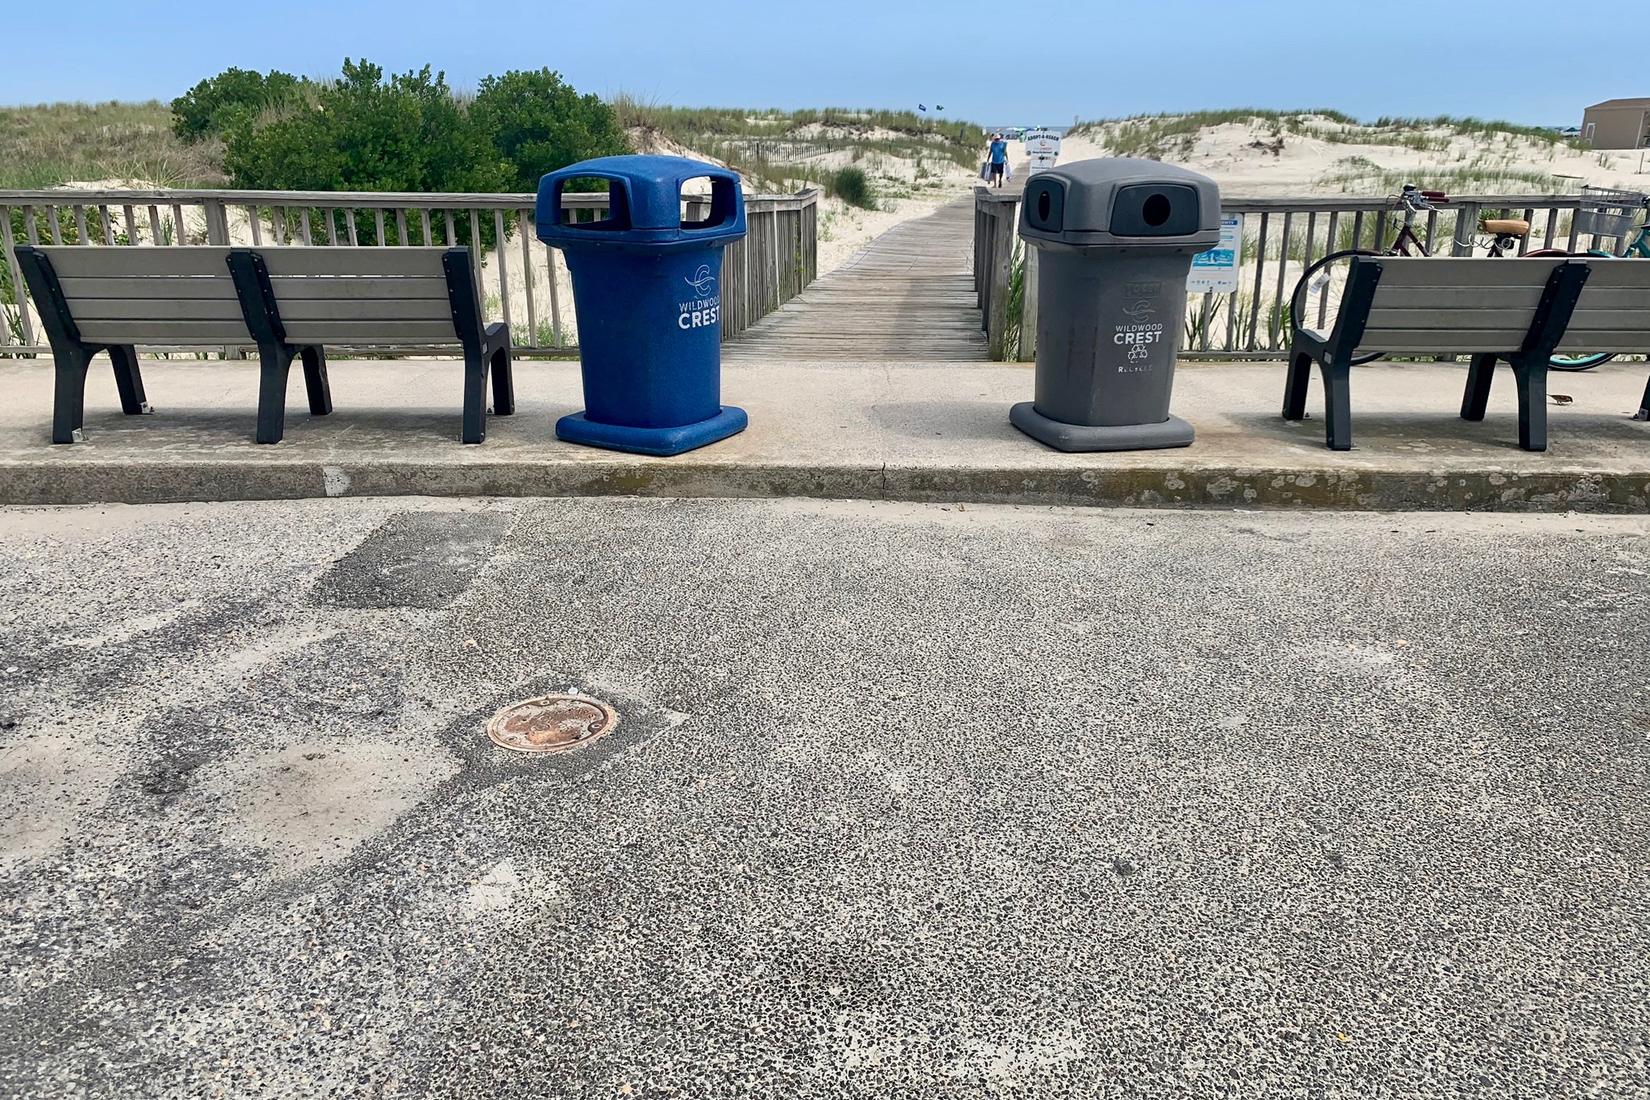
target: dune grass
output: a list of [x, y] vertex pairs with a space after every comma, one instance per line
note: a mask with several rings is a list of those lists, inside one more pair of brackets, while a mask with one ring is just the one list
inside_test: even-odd
[[973, 123], [901, 110], [830, 108], [791, 110], [668, 106], [622, 93], [611, 101], [623, 127], [650, 130], [673, 142], [716, 158], [766, 185], [781, 189], [799, 182], [828, 183], [830, 174], [807, 163], [818, 154], [848, 150], [855, 161], [878, 157], [951, 162], [968, 168], [976, 164], [982, 143], [982, 130]]
[[712, 134], [727, 137], [773, 138], [813, 124], [853, 133], [881, 129], [930, 144], [965, 144], [971, 149], [980, 142], [982, 131], [977, 125], [963, 120], [950, 120], [906, 110], [839, 108], [832, 107], [794, 110], [699, 107], [679, 107], [660, 104], [623, 92], [611, 100], [623, 126], [647, 126], [667, 135], [679, 133]]
[[1515, 167], [1501, 159], [1478, 158], [1463, 165], [1445, 168], [1420, 168], [1382, 169], [1368, 163], [1344, 166], [1325, 174], [1318, 181], [1318, 189], [1343, 193], [1395, 193], [1405, 184], [1414, 184], [1425, 189], [1467, 193], [1509, 193], [1529, 190], [1549, 194], [1562, 194], [1573, 190], [1574, 181], [1562, 179], [1548, 172]]
[[851, 205], [868, 210], [876, 209], [876, 197], [872, 186], [863, 170], [853, 165], [836, 170], [827, 181], [827, 193], [844, 200]]
[[1290, 111], [1240, 107], [1214, 110], [1203, 110], [1171, 115], [1136, 116], [1080, 121], [1069, 131], [1069, 135], [1103, 138], [1108, 151], [1120, 156], [1137, 156], [1160, 159], [1166, 156], [1188, 154], [1203, 129], [1224, 125], [1260, 122], [1277, 134], [1304, 125], [1307, 117], [1354, 125], [1356, 120], [1334, 109], [1319, 108]]
[[0, 188], [42, 188], [73, 181], [119, 178], [145, 180], [168, 186], [219, 186], [225, 181], [221, 166], [222, 149], [215, 141], [186, 145], [173, 134], [170, 108], [164, 103], [154, 101], [143, 103], [59, 103], [0, 109]]
[[1510, 135], [1522, 137], [1538, 142], [1569, 145], [1579, 149], [1588, 148], [1577, 138], [1563, 138], [1553, 129], [1508, 121], [1464, 116], [1439, 115], [1430, 117], [1383, 116], [1367, 125], [1377, 129], [1449, 129], [1460, 135], [1481, 136]]
[[1118, 155], [1158, 158], [1189, 155], [1203, 129], [1222, 125], [1245, 124], [1257, 126], [1276, 139], [1286, 134], [1309, 137], [1337, 144], [1391, 145], [1429, 152], [1447, 151], [1453, 138], [1515, 137], [1554, 148], [1582, 148], [1575, 139], [1562, 138], [1555, 130], [1513, 122], [1454, 116], [1414, 117], [1383, 116], [1368, 123], [1328, 107], [1285, 110], [1258, 108], [1233, 108], [1190, 112], [1174, 115], [1144, 116], [1082, 121], [1070, 132], [1104, 140], [1108, 151]]

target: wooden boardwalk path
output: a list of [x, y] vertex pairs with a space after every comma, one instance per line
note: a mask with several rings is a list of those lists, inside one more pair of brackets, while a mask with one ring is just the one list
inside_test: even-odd
[[901, 223], [873, 240], [848, 264], [819, 278], [796, 297], [723, 346], [723, 361], [908, 360], [931, 361], [982, 361], [989, 358], [971, 274], [974, 203], [972, 196], [940, 208], [932, 215]]

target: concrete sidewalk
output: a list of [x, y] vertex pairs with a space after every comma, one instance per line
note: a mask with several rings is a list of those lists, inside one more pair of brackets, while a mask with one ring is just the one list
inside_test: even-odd
[[1323, 446], [1320, 387], [1314, 381], [1310, 420], [1292, 425], [1279, 419], [1283, 369], [1279, 364], [1186, 364], [1178, 377], [1175, 409], [1198, 428], [1198, 442], [1186, 450], [1071, 456], [1047, 449], [1009, 426], [1008, 406], [1032, 395], [1029, 365], [845, 364], [748, 364], [725, 369], [724, 400], [748, 408], [752, 428], [738, 437], [686, 455], [660, 460], [588, 449], [554, 439], [553, 420], [582, 406], [576, 363], [524, 362], [517, 366], [518, 415], [490, 419], [488, 441], [477, 448], [459, 444], [461, 368], [455, 361], [335, 361], [331, 370], [336, 412], [316, 419], [304, 409], [302, 379], [292, 378], [286, 440], [278, 446], [255, 445], [257, 369], [255, 362], [147, 361], [143, 370], [155, 417], [123, 417], [109, 368], [100, 359], [89, 377], [85, 444], [51, 447], [52, 367], [44, 361], [0, 365], [0, 504], [260, 499], [352, 495], [813, 497], [1060, 504], [1631, 511], [1650, 509], [1650, 424], [1633, 422], [1648, 370], [1643, 363], [1610, 364], [1592, 373], [1552, 376], [1548, 389], [1574, 401], [1549, 407], [1551, 450], [1537, 455], [1518, 450], [1513, 378], [1500, 375], [1486, 421], [1475, 425], [1457, 418], [1464, 366], [1375, 364], [1354, 374], [1354, 451], [1334, 454]]

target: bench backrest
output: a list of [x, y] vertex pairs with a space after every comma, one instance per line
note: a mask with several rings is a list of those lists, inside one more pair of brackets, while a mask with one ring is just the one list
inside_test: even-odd
[[1596, 258], [1590, 261], [1590, 275], [1583, 287], [1574, 312], [1558, 346], [1560, 352], [1612, 352], [1635, 353], [1650, 351], [1650, 261]]
[[[1359, 347], [1401, 355], [1405, 352], [1515, 352], [1522, 348], [1536, 317], [1537, 306], [1555, 268], [1566, 261], [1562, 258], [1464, 258], [1378, 257], [1381, 272]], [[1356, 265], [1372, 262], [1359, 258]]]
[[[44, 246], [38, 249], [48, 260], [60, 284], [69, 313], [83, 340], [96, 344], [158, 344], [177, 345], [246, 343], [248, 332], [227, 264], [228, 248], [163, 246], [152, 247]], [[48, 308], [45, 302], [37, 302], [37, 308]]]
[[1586, 262], [1590, 270], [1557, 351], [1650, 351], [1650, 263], [1595, 257], [1453, 258], [1379, 257], [1382, 271], [1359, 347], [1388, 352], [1508, 352], [1522, 349], [1552, 271], [1565, 262]]
[[287, 341], [294, 344], [350, 345], [449, 344], [459, 342], [443, 259], [448, 249], [441, 247], [370, 247], [290, 246], [252, 248], [263, 259]]
[[[263, 259], [287, 341], [294, 344], [353, 345], [451, 344], [461, 342], [455, 323], [442, 247], [376, 248], [292, 246], [251, 249]], [[96, 344], [215, 345], [245, 343], [252, 339], [228, 262], [229, 248], [188, 246], [83, 247], [51, 246], [38, 249], [50, 263], [81, 339]], [[470, 293], [477, 294], [472, 275]]]

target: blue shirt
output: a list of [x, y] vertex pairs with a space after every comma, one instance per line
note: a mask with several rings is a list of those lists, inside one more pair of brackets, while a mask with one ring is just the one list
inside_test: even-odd
[[1002, 164], [1006, 162], [1007, 148], [1007, 142], [1004, 140], [993, 140], [990, 146], [990, 159], [992, 164]]

